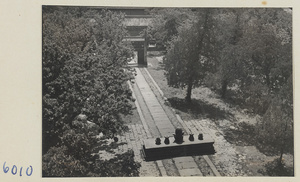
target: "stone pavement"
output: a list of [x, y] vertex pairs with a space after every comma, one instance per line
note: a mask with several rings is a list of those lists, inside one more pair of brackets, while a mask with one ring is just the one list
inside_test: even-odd
[[[166, 136], [172, 136], [175, 130], [175, 128], [162, 107], [142, 74], [138, 68], [136, 68], [137, 75], [135, 81], [136, 79], [136, 84], [134, 84], [134, 96], [136, 97], [137, 107], [141, 116], [145, 119], [145, 116], [152, 119], [147, 120], [147, 122], [142, 122], [144, 125], [144, 129], [149, 128], [152, 138]], [[140, 173], [141, 176], [157, 176], [159, 170], [160, 176], [166, 176], [170, 175], [174, 176], [178, 175], [183, 176], [203, 176], [198, 166], [192, 157], [188, 156], [189, 157], [180, 157], [172, 159], [159, 160], [154, 162], [148, 162], [142, 161], [142, 165]], [[140, 161], [140, 154], [135, 153], [140, 149], [141, 149], [141, 141], [137, 142], [140, 147], [139, 149], [134, 149], [136, 161]], [[140, 134], [133, 130], [133, 134]], [[141, 138], [138, 136], [134, 136], [138, 139]], [[146, 108], [142, 108], [142, 107], [146, 105]], [[148, 112], [144, 111], [148, 109]], [[178, 172], [174, 172], [175, 169]], [[169, 171], [173, 171], [173, 173]], [[135, 146], [132, 147], [135, 148]]]
[[152, 90], [142, 74], [139, 69], [136, 69], [137, 74], [136, 79], [136, 83], [139, 89], [148, 108], [153, 119], [155, 124], [160, 132], [161, 136], [172, 136], [175, 130], [174, 126], [172, 124], [167, 115], [158, 101]]
[[[168, 136], [172, 136], [175, 131], [175, 127], [171, 121], [155, 95], [140, 70], [140, 68], [136, 68], [137, 75], [135, 78], [136, 84], [129, 84], [133, 92], [133, 96], [136, 100], [136, 107], [141, 119], [141, 122], [137, 124], [129, 124], [128, 126], [129, 130], [123, 135], [119, 137], [119, 142], [124, 145], [119, 145], [118, 150], [123, 153], [129, 149], [133, 150], [135, 155], [134, 160], [141, 163], [140, 176], [203, 176], [201, 170], [205, 171], [205, 175], [212, 174], [219, 174], [217, 170], [211, 162], [208, 157], [196, 156], [195, 157], [189, 156], [147, 162], [143, 160], [141, 155], [142, 143], [144, 139]], [[188, 132], [194, 133], [198, 133], [200, 132], [206, 134], [202, 129], [203, 128], [198, 121], [183, 122], [177, 114], [177, 119], [182, 127]]]
[[132, 149], [134, 152], [134, 160], [140, 163], [141, 163], [140, 174], [140, 176], [161, 176], [160, 170], [159, 169], [155, 161], [147, 162], [143, 161], [140, 150], [141, 150], [142, 145], [142, 141], [147, 138], [147, 136], [144, 128], [142, 124], [130, 124], [132, 125], [127, 125], [129, 130], [124, 134], [126, 135], [117, 136], [119, 139], [119, 143], [123, 143], [123, 145], [119, 145], [118, 150], [122, 152], [126, 152], [127, 150]]

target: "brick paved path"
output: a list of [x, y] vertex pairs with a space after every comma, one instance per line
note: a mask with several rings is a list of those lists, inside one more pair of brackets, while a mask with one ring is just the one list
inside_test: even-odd
[[[175, 130], [174, 126], [145, 79], [139, 68], [136, 68], [137, 76], [135, 77], [136, 83], [132, 85], [133, 95], [136, 99], [136, 105], [141, 119], [141, 123], [128, 125], [129, 131], [122, 136], [119, 136], [121, 142], [128, 143], [119, 146], [118, 150], [123, 151], [130, 149], [134, 151], [136, 161], [141, 163], [140, 176], [202, 176], [201, 167], [199, 164], [209, 168], [211, 164], [207, 164], [207, 158], [199, 157], [194, 157], [188, 156], [147, 162], [142, 160], [140, 151], [142, 147], [142, 140], [149, 138], [153, 138], [165, 136], [172, 136]], [[194, 133], [204, 132], [201, 130], [201, 126], [196, 122], [184, 122], [179, 118], [177, 118], [181, 125], [186, 131]]]

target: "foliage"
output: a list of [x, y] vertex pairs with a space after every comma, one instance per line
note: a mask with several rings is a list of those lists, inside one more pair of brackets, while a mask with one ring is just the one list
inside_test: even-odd
[[198, 12], [197, 19], [186, 23], [179, 28], [179, 32], [177, 37], [173, 37], [170, 43], [170, 45], [167, 49], [167, 53], [164, 59], [167, 80], [169, 85], [171, 86], [183, 88], [187, 87], [187, 94], [186, 98], [187, 102], [191, 102], [191, 93], [192, 87], [199, 86], [202, 82], [204, 78], [210, 67], [212, 67], [213, 63], [211, 59], [209, 49], [211, 42], [211, 35], [209, 31], [212, 26], [213, 26], [212, 21], [210, 14], [212, 10], [205, 9]]
[[61, 143], [60, 147], [51, 147], [43, 157], [43, 176], [52, 177], [79, 177], [96, 176], [100, 177], [103, 176], [107, 177], [118, 176], [138, 176], [138, 170], [141, 164], [134, 162], [134, 154], [131, 150], [127, 152], [122, 154], [118, 154], [113, 158], [108, 161], [104, 160], [101, 160], [101, 156], [98, 155], [96, 150], [101, 141], [97, 140], [94, 133], [92, 132], [90, 126], [92, 124], [87, 121], [74, 120], [72, 123], [72, 129], [65, 130], [61, 138], [62, 143]]
[[[43, 46], [42, 50], [43, 74], [42, 84], [43, 88], [43, 171], [43, 175], [48, 176], [86, 176], [93, 171], [90, 165], [98, 158], [93, 153], [97, 144], [96, 135], [102, 132], [107, 135], [113, 135], [118, 132], [122, 132], [123, 124], [120, 115], [130, 114], [132, 108], [131, 101], [133, 100], [131, 92], [126, 82], [132, 78], [131, 72], [126, 69], [128, 60], [133, 54], [131, 45], [122, 40], [127, 34], [125, 27], [122, 23], [125, 15], [107, 10], [98, 10], [81, 7], [57, 7], [43, 6]], [[126, 153], [117, 157], [116, 159], [128, 161], [135, 165], [133, 156], [128, 157]], [[85, 114], [90, 121], [95, 124], [91, 129], [91, 122], [81, 121], [74, 119], [80, 114]], [[119, 172], [120, 175], [130, 175], [128, 171]], [[137, 173], [137, 171], [131, 171], [131, 173]]]
[[149, 40], [155, 40], [157, 46], [162, 46], [163, 49], [166, 49], [169, 43], [173, 37], [178, 35], [179, 31], [179, 27], [183, 25], [187, 21], [191, 19], [194, 15], [192, 11], [190, 9], [178, 8], [152, 8], [149, 13], [152, 15], [152, 22], [147, 28], [147, 35]]
[[251, 55], [252, 66], [255, 68], [253, 72], [256, 76], [260, 78], [261, 82], [267, 86], [271, 92], [278, 91], [287, 80], [290, 75], [292, 70], [291, 63], [291, 43], [287, 43], [283, 44], [282, 40], [278, 38], [275, 29], [276, 27], [273, 25], [265, 24], [260, 26], [258, 25], [249, 29], [247, 33], [245, 33], [245, 39], [243, 43], [249, 51]]
[[70, 123], [78, 114], [83, 113], [87, 114], [89, 118], [100, 126], [105, 133], [114, 133], [120, 130], [121, 125], [118, 114], [130, 114], [131, 106], [129, 101], [132, 99], [130, 89], [126, 86], [126, 81], [130, 79], [129, 72], [123, 69], [132, 53], [130, 47], [121, 40], [126, 34], [125, 28], [121, 23], [123, 16], [118, 14], [107, 11], [101, 11], [96, 13], [93, 19], [89, 17], [91, 13], [86, 13], [89, 18], [75, 16], [65, 9], [60, 9], [52, 12], [43, 14], [43, 113], [44, 133], [49, 135], [62, 132], [63, 125], [70, 125]]
[[236, 143], [237, 145], [241, 145], [240, 141], [246, 145], [255, 145], [259, 150], [267, 155], [280, 155], [279, 161], [282, 161], [282, 157], [283, 153], [287, 153], [294, 154], [293, 119], [293, 94], [292, 90], [291, 77], [277, 97], [273, 98], [271, 102], [268, 106], [267, 110], [263, 116], [262, 120], [256, 125], [247, 124], [243, 122], [238, 124], [237, 129], [229, 129], [226, 132], [226, 140]]
[[86, 166], [82, 165], [80, 161], [72, 156], [67, 154], [67, 148], [66, 146], [62, 146], [60, 147], [51, 147], [45, 155], [43, 155], [43, 164], [42, 162], [43, 176], [46, 177], [63, 177], [61, 176], [70, 177], [77, 177], [84, 176], [84, 175], [87, 171], [87, 170]]
[[263, 115], [263, 119], [257, 129], [259, 133], [258, 139], [262, 145], [272, 146], [275, 153], [279, 153], [282, 159], [283, 152], [293, 153], [293, 111], [292, 66], [291, 23], [291, 13], [284, 9], [252, 9], [244, 13], [248, 15], [248, 22], [243, 24], [242, 36], [238, 42], [239, 46], [244, 47], [247, 52], [241, 51], [243, 56], [240, 58], [244, 63], [243, 72], [248, 73], [238, 77], [241, 81], [241, 89], [246, 102], [253, 107], [255, 112]]
[[[207, 78], [209, 85], [220, 90], [222, 98], [225, 98], [227, 89], [237, 84], [239, 93], [234, 94], [241, 94], [242, 99], [249, 101], [249, 97], [266, 100], [266, 105], [270, 104], [269, 100], [272, 100], [272, 94], [276, 94], [287, 80], [291, 74], [292, 69], [291, 27], [291, 13], [286, 9], [273, 8], [265, 9], [217, 9], [218, 13], [214, 16], [217, 22], [215, 29], [215, 34], [217, 42], [215, 52], [217, 54], [216, 59], [217, 64], [216, 72], [212, 74]], [[267, 107], [260, 110], [262, 115], [267, 109]], [[255, 97], [261, 92], [263, 92], [262, 97]], [[256, 105], [250, 101], [245, 104]], [[248, 88], [257, 88], [250, 92]], [[264, 92], [265, 88], [267, 88], [267, 92]], [[226, 28], [226, 32], [222, 31]]]
[[[242, 18], [243, 12], [241, 9], [227, 9], [225, 10], [218, 10], [215, 16], [216, 21], [217, 21], [215, 33], [216, 37], [216, 48], [214, 52], [217, 54], [216, 59], [217, 64], [216, 68], [216, 72], [214, 73], [215, 81], [221, 86], [216, 86], [221, 89], [221, 94], [222, 98], [225, 98], [228, 87], [234, 85], [237, 79], [240, 79], [246, 75], [245, 68], [247, 63], [244, 62], [245, 58], [245, 52], [248, 52], [243, 45], [240, 45], [240, 39], [242, 38], [243, 34], [242, 28], [243, 24]], [[225, 28], [226, 32], [223, 31]]]
[[280, 162], [282, 157], [283, 153], [289, 153], [294, 154], [294, 143], [293, 130], [294, 132], [293, 123], [293, 95], [292, 78], [290, 77], [288, 81], [276, 97], [274, 97], [268, 109], [264, 115], [262, 123], [260, 123], [259, 132], [259, 139], [264, 143], [271, 144], [274, 148], [280, 155]]
[[269, 176], [294, 176], [294, 172], [293, 168], [288, 167], [283, 164], [276, 159], [275, 160], [266, 164], [265, 167], [267, 169], [258, 171], [264, 175]]
[[[240, 22], [239, 27], [241, 33], [238, 40], [234, 45], [238, 48], [224, 52], [229, 53], [239, 52], [228, 58], [232, 60], [237, 60], [233, 65], [230, 60], [225, 61], [230, 64], [225, 68], [229, 70], [233, 68], [239, 71], [231, 73], [231, 77], [227, 77], [228, 80], [239, 85], [240, 97], [244, 98], [244, 103], [254, 112], [264, 116], [256, 129], [258, 133], [257, 140], [262, 146], [271, 147], [275, 153], [280, 154], [281, 158], [284, 152], [293, 154], [293, 111], [292, 72], [291, 17], [291, 13], [285, 9], [272, 9], [253, 9], [245, 10], [240, 16]], [[225, 74], [221, 74], [223, 78]], [[237, 63], [238, 67], [235, 66]]]
[[90, 162], [84, 162], [73, 157], [72, 155], [68, 154], [68, 149], [64, 146], [60, 147], [52, 147], [43, 157], [42, 170], [43, 168], [43, 176], [46, 177], [129, 177], [138, 176], [139, 172], [140, 164], [134, 161], [134, 155], [132, 149], [123, 154], [118, 154], [113, 158], [109, 160], [101, 160], [101, 158], [94, 159], [94, 161]]
[[138, 170], [140, 168], [140, 164], [135, 162], [134, 161], [134, 154], [132, 150], [130, 150], [122, 155], [118, 154], [117, 154], [115, 158], [108, 160], [103, 161], [101, 160], [96, 160], [95, 164], [93, 164], [94, 174], [90, 174], [90, 175], [95, 176], [114, 177], [130, 177], [137, 176], [139, 175]]
[[[168, 43], [167, 50], [164, 60], [167, 81], [170, 86], [182, 88], [187, 88], [187, 92], [186, 101], [191, 101], [191, 89], [202, 84], [206, 84], [221, 92], [221, 97], [225, 100], [229, 89], [234, 98], [238, 99], [239, 103], [253, 113], [263, 116], [263, 121], [257, 126], [256, 131], [259, 132], [258, 139], [263, 145], [272, 146], [275, 152], [281, 155], [285, 152], [293, 153], [293, 132], [292, 61], [292, 14], [290, 9], [278, 8], [264, 8], [242, 9], [235, 8], [231, 9], [200, 9], [194, 10], [195, 16], [189, 16], [184, 22], [177, 26], [176, 31]], [[157, 31], [160, 32], [168, 31], [166, 26], [164, 31]]]

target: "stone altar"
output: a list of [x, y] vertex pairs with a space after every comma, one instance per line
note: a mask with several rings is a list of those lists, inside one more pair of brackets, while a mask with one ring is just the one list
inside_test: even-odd
[[[183, 142], [181, 143], [176, 143], [174, 137], [169, 137], [170, 143], [166, 144], [162, 142], [158, 145], [156, 144], [155, 139], [150, 139], [144, 140], [141, 151], [144, 158], [147, 161], [155, 160], [164, 159], [182, 156], [201, 155], [205, 155], [214, 154], [215, 152], [213, 145], [214, 144], [214, 140], [208, 135], [203, 136], [202, 140], [197, 139], [197, 138], [193, 141], [189, 141], [189, 135], [184, 135], [183, 138]], [[165, 138], [160, 138], [163, 142]]]

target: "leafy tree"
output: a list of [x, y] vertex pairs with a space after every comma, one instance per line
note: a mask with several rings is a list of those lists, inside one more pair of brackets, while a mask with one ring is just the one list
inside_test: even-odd
[[179, 27], [183, 25], [185, 22], [191, 20], [194, 15], [194, 11], [193, 13], [190, 9], [178, 8], [154, 8], [150, 10], [149, 11], [149, 12], [152, 16], [152, 22], [147, 28], [147, 35], [149, 40], [155, 40], [157, 45], [160, 46], [164, 49], [166, 49], [169, 41], [171, 41], [172, 37], [177, 36], [179, 31]]
[[217, 65], [216, 72], [212, 75], [215, 77], [214, 81], [221, 84], [221, 96], [225, 99], [228, 86], [229, 85], [236, 83], [236, 81], [245, 75], [245, 68], [246, 64], [243, 59], [245, 59], [244, 53], [247, 51], [244, 47], [240, 45], [240, 40], [243, 35], [243, 31], [242, 27], [245, 20], [244, 15], [243, 17], [244, 10], [240, 9], [218, 9], [215, 17], [217, 22], [215, 27], [216, 43], [215, 42], [216, 49], [214, 52], [216, 55], [216, 59]]
[[43, 176], [48, 177], [113, 177], [134, 176], [138, 176], [139, 172], [140, 164], [134, 161], [134, 154], [132, 150], [130, 150], [123, 154], [118, 154], [113, 158], [109, 160], [102, 160], [95, 150], [94, 152], [96, 146], [99, 145], [96, 140], [93, 133], [89, 133], [90, 129], [88, 126], [87, 122], [78, 121], [74, 120], [73, 125], [74, 129], [70, 129], [65, 131], [62, 137], [63, 144], [59, 147], [51, 147], [43, 157]]
[[[126, 34], [125, 28], [121, 23], [124, 17], [123, 15], [106, 11], [100, 11], [91, 18], [91, 13], [87, 13], [81, 12], [87, 17], [76, 17], [69, 8], [55, 10], [51, 13], [47, 13], [43, 14], [43, 113], [44, 133], [49, 136], [61, 133], [65, 124], [69, 125], [74, 118], [81, 113], [85, 111], [89, 118], [101, 126], [103, 132], [114, 133], [120, 130], [121, 122], [118, 115], [130, 113], [131, 107], [130, 100], [132, 99], [130, 90], [125, 82], [130, 78], [129, 72], [124, 70], [129, 58], [132, 54], [131, 46], [121, 40]], [[45, 9], [51, 9], [50, 6]]]
[[230, 84], [236, 83], [236, 80], [241, 78], [245, 73], [243, 68], [245, 65], [242, 58], [243, 57], [243, 53], [242, 48], [238, 45], [228, 45], [227, 47], [222, 50], [219, 67], [218, 66], [218, 71], [216, 75], [218, 80], [221, 82], [221, 94], [222, 98], [225, 98], [226, 96], [227, 89]]
[[[213, 81], [218, 82], [217, 86], [221, 91], [221, 96], [225, 98], [228, 85], [236, 85], [241, 92], [248, 103], [253, 103], [253, 107], [260, 111], [259, 113], [264, 114], [272, 98], [271, 94], [277, 92], [287, 80], [291, 72], [291, 21], [291, 14], [284, 9], [233, 9], [219, 10], [216, 16], [217, 22], [215, 34], [217, 38], [217, 51], [217, 72], [215, 72]], [[226, 32], [222, 31], [226, 28]], [[261, 107], [256, 106], [261, 105]]]
[[262, 123], [260, 124], [259, 133], [259, 138], [265, 145], [272, 146], [275, 152], [278, 152], [280, 156], [279, 158], [280, 164], [282, 161], [282, 157], [284, 153], [289, 153], [293, 154], [293, 149], [294, 151], [293, 145], [294, 141], [293, 136], [293, 94], [292, 77], [291, 75], [287, 82], [276, 97], [274, 97], [267, 111], [264, 115]]
[[[244, 75], [241, 79], [241, 89], [247, 102], [257, 111], [255, 112], [263, 115], [267, 110], [273, 98], [278, 96], [279, 92], [286, 83], [292, 72], [292, 55], [291, 36], [290, 32], [291, 26], [291, 14], [282, 9], [252, 9], [247, 12], [249, 21], [244, 25], [243, 36], [240, 40], [239, 45], [248, 51], [243, 53], [244, 56], [245, 68], [243, 69]], [[281, 22], [281, 18], [285, 20], [285, 22]]]
[[67, 127], [64, 131], [61, 137], [61, 143], [58, 144], [58, 147], [51, 147], [43, 157], [43, 176], [54, 177], [74, 177], [87, 176], [88, 171], [91, 171], [90, 166], [91, 161], [97, 160], [97, 156], [93, 155], [93, 150], [97, 144], [97, 141], [95, 137], [95, 133], [90, 133], [87, 121], [83, 121], [73, 120], [71, 127]]
[[223, 62], [220, 64], [219, 71], [221, 71], [222, 78], [239, 84], [239, 89], [244, 93], [245, 102], [250, 103], [255, 112], [263, 115], [262, 121], [257, 129], [259, 132], [258, 138], [264, 146], [273, 148], [272, 150], [279, 153], [280, 157], [279, 161], [282, 161], [282, 156], [284, 152], [289, 153], [293, 153], [293, 109], [292, 74], [291, 13], [285, 9], [251, 9], [243, 10], [240, 15], [235, 15], [241, 18], [239, 25], [233, 24], [242, 32], [238, 34], [238, 41], [228, 41], [222, 50], [221, 54]]
[[[92, 10], [88, 8], [80, 7], [57, 7], [43, 6], [43, 47], [42, 51], [43, 73], [43, 80], [42, 80], [43, 92], [43, 176], [90, 176], [94, 171], [91, 164], [100, 156], [94, 155], [96, 145], [99, 145], [95, 137], [100, 131], [107, 135], [112, 135], [117, 132], [121, 132], [123, 127], [123, 122], [120, 118], [120, 113], [125, 115], [131, 113], [132, 106], [130, 102], [133, 98], [130, 90], [126, 82], [133, 77], [126, 67], [129, 60], [133, 53], [131, 45], [122, 41], [127, 34], [125, 27], [122, 23], [125, 15], [105, 10]], [[133, 161], [133, 155], [128, 156], [126, 153], [116, 157], [119, 161], [123, 159], [129, 164], [137, 167], [132, 169], [131, 173], [137, 173], [138, 165]], [[73, 121], [80, 114], [85, 114], [89, 120], [98, 125], [96, 132], [91, 129], [86, 122]], [[128, 171], [118, 173], [121, 175], [127, 175]], [[108, 176], [114, 173], [107, 171]]]
[[63, 146], [59, 147], [53, 147], [49, 149], [47, 153], [43, 156], [43, 164], [42, 162], [43, 176], [46, 177], [60, 177], [64, 176], [69, 177], [79, 177], [84, 176], [87, 170], [87, 168], [83, 165], [82, 165], [80, 161], [76, 159], [71, 155], [66, 154], [67, 148], [66, 146]]
[[113, 177], [131, 177], [138, 176], [139, 174], [138, 169], [142, 166], [138, 163], [134, 162], [134, 154], [132, 150], [130, 150], [122, 155], [118, 154], [117, 154], [115, 158], [108, 160], [102, 161], [104, 160], [96, 160], [96, 162], [92, 165], [95, 172], [89, 175], [93, 176], [101, 176], [108, 177], [106, 176]]
[[167, 80], [169, 85], [176, 87], [187, 88], [186, 102], [191, 102], [191, 96], [192, 88], [201, 84], [205, 76], [209, 69], [213, 65], [213, 61], [210, 59], [212, 54], [210, 50], [211, 42], [211, 34], [210, 30], [212, 26], [212, 18], [211, 14], [213, 10], [207, 9], [201, 9], [198, 13], [197, 19], [189, 22], [180, 27], [179, 31], [178, 36], [173, 38], [170, 42], [170, 45], [167, 49], [167, 53], [164, 60]]
[[263, 116], [262, 123], [259, 124], [257, 129], [259, 132], [258, 139], [263, 145], [280, 154], [280, 162], [284, 152], [293, 153], [293, 113], [292, 82], [292, 68], [291, 21], [291, 13], [285, 9], [233, 9], [229, 11], [223, 11], [220, 15], [219, 20], [220, 26], [228, 30], [226, 33], [217, 33], [219, 44], [220, 53], [218, 70], [215, 75], [218, 76], [221, 83], [222, 96], [224, 97], [228, 82], [237, 84], [240, 91], [241, 91], [244, 102], [251, 106], [255, 112]]
[[[254, 9], [252, 13], [252, 18], [247, 27], [243, 41], [244, 46], [248, 49], [251, 56], [251, 60], [254, 64], [253, 65], [255, 71], [254, 73], [256, 76], [261, 78], [262, 82], [268, 86], [270, 93], [277, 90], [278, 91], [283, 84], [285, 84], [291, 73], [291, 63], [292, 65], [291, 57], [292, 53], [291, 44], [291, 14], [284, 11], [284, 9]], [[285, 22], [282, 22], [281, 18], [283, 18]], [[286, 72], [286, 75], [281, 73]]]

